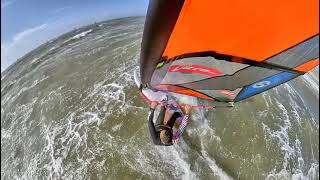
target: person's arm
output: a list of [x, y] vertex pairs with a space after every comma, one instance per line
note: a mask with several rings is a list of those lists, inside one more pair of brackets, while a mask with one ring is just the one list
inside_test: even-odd
[[159, 136], [157, 134], [153, 121], [154, 113], [156, 105], [155, 104], [151, 104], [151, 105], [148, 117], [148, 126], [151, 137], [154, 144], [159, 145], [161, 144]]
[[183, 116], [181, 116], [177, 118], [175, 122], [177, 125], [178, 123], [179, 127], [183, 119]]
[[184, 131], [186, 128], [188, 121], [189, 115], [184, 115], [182, 119], [179, 127], [178, 130], [174, 133], [173, 137], [172, 141], [173, 139], [173, 143], [177, 143], [182, 135]]
[[192, 109], [192, 106], [188, 105], [184, 105], [186, 106], [181, 106], [181, 110], [182, 110], [184, 114], [181, 121], [180, 125], [178, 129], [173, 136], [173, 143], [177, 143], [185, 130], [188, 122], [189, 115]]

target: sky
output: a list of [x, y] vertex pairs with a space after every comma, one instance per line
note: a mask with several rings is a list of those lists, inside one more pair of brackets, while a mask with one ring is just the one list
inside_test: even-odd
[[82, 26], [105, 20], [130, 16], [145, 16], [146, 12], [147, 12], [148, 0], [1, 0], [1, 72], [8, 67], [18, 59], [45, 42], [71, 30]]

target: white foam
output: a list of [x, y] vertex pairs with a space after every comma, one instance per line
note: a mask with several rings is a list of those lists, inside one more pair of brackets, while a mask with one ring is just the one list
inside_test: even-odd
[[[298, 93], [289, 84], [285, 84], [284, 87], [289, 93], [284, 97], [288, 97], [291, 105], [292, 110], [288, 111], [286, 107], [276, 98], [274, 98], [275, 103], [272, 104], [275, 105], [279, 108], [279, 112], [281, 112], [281, 116], [277, 119], [281, 121], [280, 122], [278, 130], [271, 130], [266, 124], [262, 123], [265, 134], [265, 140], [272, 139], [277, 139], [281, 148], [283, 152], [283, 166], [282, 170], [278, 172], [274, 169], [268, 175], [266, 179], [268, 180], [279, 179], [285, 179], [304, 180], [308, 179], [309, 174], [311, 174], [316, 171], [311, 167], [307, 175], [302, 172], [306, 165], [302, 153], [302, 148], [300, 140], [296, 136], [295, 144], [291, 145], [290, 143], [289, 130], [293, 127], [290, 121], [295, 120], [298, 122], [298, 125], [301, 125], [301, 119], [299, 111], [301, 111], [301, 107], [297, 103], [298, 100], [302, 100]], [[289, 160], [293, 160], [297, 163], [291, 173], [287, 171], [289, 167], [290, 169]], [[277, 89], [280, 97], [283, 96]], [[289, 113], [294, 116], [290, 117], [289, 118]], [[267, 99], [266, 97], [263, 98]]]
[[[214, 175], [218, 177], [219, 179], [226, 180], [233, 179], [216, 164], [215, 160], [210, 158], [207, 151], [205, 147], [205, 144], [204, 137], [208, 137], [211, 138], [207, 141], [214, 141], [220, 144], [221, 140], [220, 136], [216, 136], [214, 130], [210, 127], [208, 122], [209, 122], [204, 113], [207, 110], [203, 109], [195, 109], [193, 114], [192, 115], [192, 119], [195, 121], [192, 123], [196, 123], [196, 127], [193, 129], [190, 127], [187, 128], [186, 133], [190, 136], [198, 136], [202, 138], [200, 138], [201, 148], [201, 154], [200, 158], [202, 158], [207, 164], [212, 171]], [[182, 139], [182, 143], [179, 145], [185, 147], [186, 145]]]
[[[25, 86], [25, 85], [27, 82], [23, 84], [21, 89], [17, 89], [17, 88], [11, 91], [3, 97], [2, 96], [1, 105], [8, 104], [10, 104], [16, 100], [21, 94], [33, 88], [43, 81], [49, 78], [50, 77], [46, 76], [41, 79], [39, 81], [38, 79], [34, 80], [32, 84], [30, 86], [26, 87]], [[14, 90], [19, 90], [18, 92], [14, 92]]]
[[293, 174], [284, 169], [277, 173], [275, 169], [270, 172], [266, 178], [266, 180], [315, 180], [319, 179], [319, 165], [314, 163], [312, 163], [311, 166], [308, 171], [307, 174], [304, 174], [301, 170], [297, 170], [293, 172]]
[[319, 79], [317, 79], [313, 76], [308, 73], [302, 76], [304, 78], [302, 78], [305, 83], [309, 88], [315, 92], [314, 94], [315, 94], [318, 99], [319, 99]]
[[219, 177], [219, 179], [224, 180], [229, 180], [234, 179], [230, 177], [219, 167], [218, 166], [214, 160], [210, 159], [207, 152], [203, 150], [201, 151], [202, 155], [208, 163], [208, 164], [210, 168], [213, 172], [213, 173]]
[[86, 31], [85, 31], [74, 36], [70, 38], [70, 40], [74, 39], [78, 39], [85, 36], [89, 33], [93, 31], [94, 30], [90, 29]]
[[14, 85], [16, 82], [16, 80], [12, 80], [8, 82], [7, 85], [4, 86], [4, 84], [1, 88], [1, 93], [6, 87]]
[[276, 131], [271, 130], [268, 126], [263, 123], [262, 122], [263, 129], [265, 133], [265, 139], [269, 138], [267, 136], [267, 135], [272, 138], [274, 138], [278, 139], [280, 146], [281, 144], [281, 149], [284, 153], [284, 160], [283, 167], [285, 170], [288, 166], [289, 160], [291, 156], [295, 153], [294, 148], [293, 149], [290, 145], [288, 131], [291, 127], [291, 124], [289, 118], [288, 113], [285, 107], [277, 100], [275, 100], [277, 106], [280, 110], [282, 113], [283, 117], [281, 117], [278, 119], [282, 121], [283, 123], [282, 127], [280, 124], [279, 129], [280, 130], [274, 130]]
[[120, 124], [113, 126], [112, 129], [113, 132], [118, 131], [119, 131], [123, 124], [124, 123], [120, 123]]
[[72, 40], [80, 39], [80, 38], [84, 37], [88, 34], [94, 30], [90, 29], [86, 31], [85, 31], [73, 36], [73, 37], [70, 38], [64, 41], [63, 43], [66, 43]]
[[97, 113], [90, 112], [86, 112], [81, 116], [85, 118], [87, 122], [85, 123], [87, 124], [91, 124], [97, 122], [97, 125], [100, 125], [102, 120], [99, 117]]
[[[184, 159], [187, 158], [186, 152], [182, 149], [178, 147], [175, 146], [171, 147], [163, 147], [155, 146], [153, 150], [150, 151], [154, 153], [155, 160], [162, 165], [166, 164], [170, 164], [170, 175], [172, 178], [181, 179], [191, 180], [196, 179], [196, 175], [190, 168], [190, 164]], [[155, 167], [150, 166], [150, 162], [149, 164], [150, 159], [146, 159], [143, 155], [145, 154], [140, 151], [139, 155], [137, 159], [137, 160], [141, 166], [139, 168], [140, 172], [142, 170], [145, 174], [154, 175], [155, 177], [163, 179], [164, 178], [162, 174], [156, 171]], [[169, 170], [169, 166], [165, 169]], [[166, 172], [162, 168], [161, 172], [162, 171]]]
[[1, 129], [1, 145], [3, 143], [5, 139], [10, 139], [12, 135], [12, 132], [4, 129]]

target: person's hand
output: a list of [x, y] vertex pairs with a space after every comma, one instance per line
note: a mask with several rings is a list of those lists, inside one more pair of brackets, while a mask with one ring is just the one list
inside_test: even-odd
[[157, 101], [152, 101], [150, 106], [153, 110], [154, 109], [157, 107], [158, 103]]
[[184, 113], [184, 114], [189, 115], [192, 109], [192, 106], [190, 105], [181, 105], [181, 108]]

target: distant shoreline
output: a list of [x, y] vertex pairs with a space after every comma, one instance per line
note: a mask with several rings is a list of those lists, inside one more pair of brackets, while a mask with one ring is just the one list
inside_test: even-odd
[[7, 71], [18, 63], [22, 60], [24, 59], [30, 54], [34, 51], [35, 51], [48, 43], [60, 38], [61, 37], [74, 32], [80, 29], [85, 29], [90, 27], [91, 26], [95, 26], [93, 25], [105, 23], [109, 21], [113, 21], [125, 19], [134, 18], [145, 18], [145, 16], [127, 16], [125, 17], [116, 17], [109, 19], [104, 20], [90, 23], [91, 24], [86, 24], [70, 30], [63, 33], [47, 40], [43, 43], [31, 50], [24, 55], [17, 59], [5, 69], [2, 71], [1, 72], [1, 79], [3, 75], [4, 76], [6, 71]]

